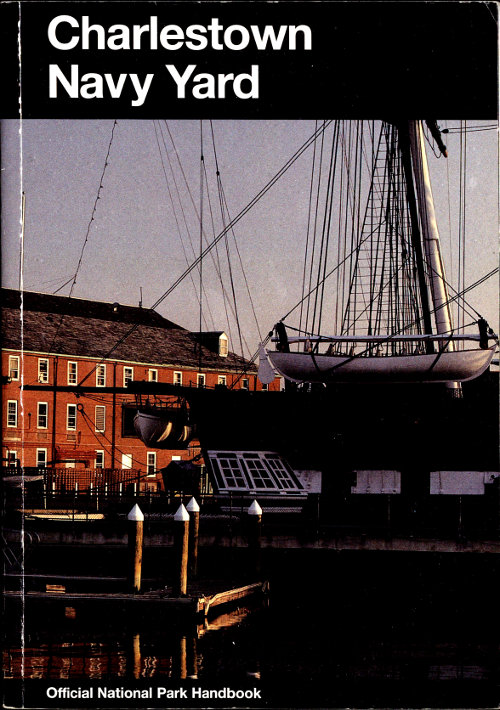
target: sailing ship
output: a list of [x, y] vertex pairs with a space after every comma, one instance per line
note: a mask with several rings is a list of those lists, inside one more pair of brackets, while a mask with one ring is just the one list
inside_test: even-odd
[[[274, 349], [260, 346], [258, 376], [265, 385], [273, 381], [277, 374], [298, 385], [401, 385], [443, 383], [459, 397], [461, 383], [478, 377], [489, 367], [499, 340], [479, 313], [475, 323], [480, 333], [466, 333], [452, 326], [451, 304], [462, 297], [457, 293], [451, 299], [444, 269], [425, 148], [426, 141], [433, 141], [442, 156], [447, 154], [436, 121], [404, 121], [326, 121], [316, 130], [310, 203], [317, 206], [310, 221], [321, 238], [315, 243], [307, 234], [299, 322], [294, 327], [283, 318], [274, 326]], [[183, 406], [138, 408], [134, 424], [139, 437], [149, 446], [178, 449], [194, 436], [193, 420], [197, 427], [197, 437], [233, 446], [238, 440], [245, 449], [251, 444], [262, 446], [289, 439], [294, 420], [301, 419], [301, 431], [307, 430], [302, 414], [308, 409], [304, 397], [293, 403], [289, 396], [270, 407], [271, 397], [259, 393], [221, 392], [176, 388]], [[322, 334], [323, 313], [333, 314], [337, 335]], [[322, 438], [312, 413], [324, 410], [324, 400], [311, 404], [312, 437]], [[331, 144], [326, 147], [326, 127], [331, 127]], [[324, 204], [324, 215], [320, 217], [319, 203]], [[333, 280], [332, 294], [327, 288]]]
[[[271, 382], [276, 373], [295, 383], [443, 383], [458, 390], [458, 383], [479, 377], [489, 366], [496, 348], [497, 338], [483, 318], [478, 317], [479, 334], [458, 333], [453, 329], [448, 286], [444, 271], [425, 146], [425, 126], [442, 156], [446, 156], [446, 149], [435, 121], [412, 120], [407, 122], [358, 123], [354, 130], [351, 122], [335, 122], [319, 256], [310, 258], [310, 272], [318, 275], [316, 285], [305, 294], [301, 303], [301, 318], [305, 304], [314, 316], [294, 330], [299, 334], [290, 336], [283, 319], [275, 325], [275, 349], [260, 350], [259, 376], [262, 382]], [[325, 282], [334, 273], [337, 277], [336, 302], [332, 308], [338, 315], [340, 303], [344, 305], [342, 317], [336, 319], [341, 332], [330, 336], [315, 331], [315, 326], [321, 323], [321, 310], [325, 296]], [[340, 259], [337, 267], [329, 269], [327, 259], [328, 241], [336, 216], [340, 242], [344, 226], [344, 252], [337, 248]], [[368, 130], [371, 148], [367, 147], [360, 128], [363, 123]], [[363, 192], [362, 179], [369, 183]], [[342, 206], [341, 199], [347, 199], [347, 205]]]

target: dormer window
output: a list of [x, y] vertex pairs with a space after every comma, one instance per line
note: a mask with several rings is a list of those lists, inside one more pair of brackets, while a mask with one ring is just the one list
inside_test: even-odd
[[219, 337], [219, 355], [223, 357], [227, 357], [228, 353], [228, 339], [226, 334], [222, 333]]

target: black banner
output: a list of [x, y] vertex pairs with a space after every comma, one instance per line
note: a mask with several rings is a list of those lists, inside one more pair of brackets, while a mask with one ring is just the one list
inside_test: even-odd
[[[270, 118], [315, 118], [329, 115], [338, 118], [432, 116], [491, 118], [497, 115], [497, 6], [491, 3], [407, 2], [254, 2], [38, 2], [2, 5], [3, 115], [10, 118], [18, 115], [19, 77], [23, 118], [149, 118], [153, 117]], [[20, 65], [18, 58], [18, 22], [20, 29]]]

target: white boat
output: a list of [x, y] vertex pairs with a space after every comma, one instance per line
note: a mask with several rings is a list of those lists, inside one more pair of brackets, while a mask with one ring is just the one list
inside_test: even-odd
[[432, 354], [378, 356], [370, 357], [305, 353], [296, 353], [272, 351], [267, 354], [275, 370], [286, 379], [295, 382], [325, 383], [331, 381], [342, 383], [355, 382], [373, 383], [382, 382], [407, 383], [464, 382], [478, 377], [489, 367], [496, 348], [495, 345], [486, 350], [472, 349], [457, 351], [445, 351]]
[[[468, 335], [453, 328], [448, 287], [444, 271], [425, 148], [424, 122], [442, 155], [447, 156], [436, 122], [405, 121], [396, 123], [381, 122], [377, 131], [373, 121], [369, 127], [370, 151], [362, 140], [358, 122], [347, 122], [349, 128], [336, 126], [331, 149], [332, 161], [324, 198], [325, 210], [319, 255], [305, 255], [310, 264], [309, 291], [305, 290], [301, 303], [301, 323], [292, 329], [299, 336], [290, 337], [286, 317], [276, 324], [275, 349], [261, 349], [259, 375], [263, 382], [271, 382], [274, 372], [295, 383], [443, 383], [459, 392], [459, 383], [478, 377], [490, 366], [499, 339], [478, 313], [479, 334]], [[321, 335], [322, 315], [325, 311], [331, 317], [334, 312], [339, 335], [329, 336]], [[327, 256], [330, 233], [344, 244], [337, 244], [338, 264], [332, 268]], [[335, 294], [327, 307], [325, 281], [337, 272], [337, 286]], [[321, 177], [317, 177], [317, 199], [319, 203]], [[362, 179], [366, 179], [367, 187], [362, 188]], [[340, 222], [349, 227], [341, 231]], [[354, 164], [347, 168], [350, 157]]]

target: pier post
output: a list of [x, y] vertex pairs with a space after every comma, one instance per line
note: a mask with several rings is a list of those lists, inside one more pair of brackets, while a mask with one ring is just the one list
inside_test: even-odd
[[250, 564], [252, 569], [251, 571], [258, 575], [261, 570], [261, 539], [262, 509], [255, 499], [247, 510], [248, 516], [249, 529], [248, 536], [248, 545], [250, 552], [251, 560]]
[[189, 521], [190, 517], [184, 505], [181, 504], [174, 516], [174, 541], [175, 567], [175, 571], [174, 594], [178, 596], [186, 596], [187, 590], [187, 577], [188, 555], [189, 533]]
[[199, 530], [199, 526], [200, 508], [195, 498], [192, 497], [186, 508], [191, 518], [189, 528], [189, 541], [188, 550], [189, 570], [192, 576], [196, 578], [197, 572], [198, 552]]
[[143, 527], [144, 515], [136, 503], [127, 516], [128, 522], [128, 543], [129, 569], [128, 580], [130, 589], [134, 593], [139, 593], [141, 589], [142, 557], [143, 539]]

